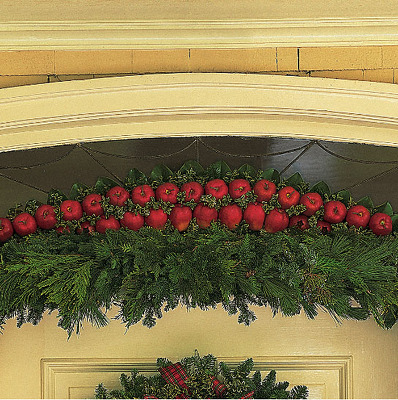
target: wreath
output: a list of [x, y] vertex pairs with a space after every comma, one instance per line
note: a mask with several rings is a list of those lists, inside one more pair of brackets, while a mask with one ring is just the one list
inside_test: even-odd
[[56, 189], [49, 192], [46, 205], [33, 200], [12, 208], [5, 218], [0, 218], [0, 325], [10, 318], [17, 317], [18, 327], [26, 322], [38, 323], [46, 311], [58, 310], [59, 325], [70, 333], [78, 332], [85, 319], [98, 326], [108, 323], [106, 312], [112, 305], [121, 309], [117, 317], [128, 327], [140, 321], [149, 328], [166, 312], [181, 304], [189, 308], [199, 307], [204, 310], [221, 304], [229, 314], [239, 313], [238, 322], [250, 324], [256, 317], [249, 305], [270, 306], [273, 312], [291, 316], [303, 311], [313, 319], [320, 309], [328, 311], [338, 322], [343, 318], [366, 319], [371, 315], [381, 327], [390, 328], [398, 318], [398, 243], [397, 239], [398, 219], [389, 202], [376, 207], [368, 196], [355, 202], [350, 193], [344, 190], [332, 194], [326, 182], [320, 182], [311, 187], [298, 172], [284, 180], [276, 169], [258, 171], [246, 164], [234, 171], [222, 160], [205, 169], [196, 161], [188, 161], [176, 172], [160, 164], [148, 176], [133, 168], [122, 183], [102, 177], [91, 187], [78, 183], [73, 185], [68, 197]]
[[121, 389], [108, 390], [102, 383], [95, 388], [95, 399], [123, 399], [142, 398], [149, 399], [166, 398], [171, 399], [194, 398], [198, 399], [205, 398], [231, 398], [240, 399], [256, 398], [269, 399], [273, 398], [280, 399], [307, 399], [309, 390], [303, 385], [297, 385], [288, 390], [289, 382], [276, 382], [276, 370], [271, 370], [263, 380], [260, 371], [253, 372], [254, 361], [250, 358], [233, 368], [224, 362], [220, 362], [211, 354], [201, 357], [196, 350], [194, 356], [184, 358], [175, 364], [165, 358], [157, 358], [157, 366], [160, 374], [149, 376], [141, 375], [137, 369], [132, 370], [130, 376], [122, 373], [120, 377]]

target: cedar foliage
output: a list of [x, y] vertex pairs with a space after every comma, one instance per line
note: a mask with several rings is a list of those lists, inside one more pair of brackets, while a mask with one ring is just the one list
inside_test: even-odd
[[[122, 373], [120, 379], [121, 389], [108, 390], [101, 382], [95, 389], [95, 399], [122, 399], [143, 398], [146, 394], [160, 398], [174, 398], [181, 394], [194, 398], [218, 398], [212, 387], [211, 375], [217, 377], [227, 388], [222, 398], [239, 398], [253, 391], [253, 398], [273, 399], [307, 399], [309, 390], [303, 385], [298, 385], [289, 390], [289, 382], [276, 382], [276, 370], [272, 370], [262, 379], [260, 370], [253, 373], [254, 363], [251, 358], [233, 367], [223, 362], [218, 363], [216, 357], [210, 354], [201, 358], [196, 350], [194, 356], [182, 359], [180, 363], [187, 372], [189, 377], [185, 382], [189, 390], [167, 383], [160, 374], [149, 376], [140, 375], [136, 369], [132, 370], [130, 376]], [[173, 364], [167, 359], [158, 357], [157, 364], [158, 369]]]
[[398, 296], [397, 266], [398, 258], [398, 241], [342, 229], [325, 236], [315, 228], [303, 232], [294, 230], [272, 234], [264, 232], [254, 233], [230, 232], [215, 222], [210, 229], [180, 233], [174, 230], [169, 232], [145, 228], [137, 232], [125, 230], [109, 231], [104, 235], [72, 234], [60, 236], [55, 232], [40, 233], [25, 239], [13, 239], [3, 245], [1, 255], [0, 282], [0, 320], [17, 317], [18, 327], [25, 322], [37, 323], [45, 311], [58, 310], [59, 326], [71, 334], [74, 330], [78, 333], [85, 319], [100, 327], [107, 323], [106, 311], [112, 304], [120, 307], [118, 318], [128, 327], [141, 321], [145, 326], [152, 327], [163, 314], [181, 304], [189, 309], [198, 307], [204, 310], [221, 303], [229, 315], [238, 314], [238, 322], [248, 325], [257, 318], [249, 306], [270, 306], [274, 314], [279, 312], [287, 316], [297, 315], [302, 310], [311, 318], [315, 317], [320, 309], [327, 310], [337, 321], [344, 318], [365, 319], [372, 315], [380, 326], [387, 327], [386, 316], [395, 315]]

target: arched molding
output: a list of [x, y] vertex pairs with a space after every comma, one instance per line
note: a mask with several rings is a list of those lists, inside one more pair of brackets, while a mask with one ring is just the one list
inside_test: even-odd
[[115, 140], [129, 138], [184, 136], [228, 135], [247, 136], [276, 136], [357, 142], [379, 145], [398, 146], [398, 89], [395, 85], [364, 82], [295, 77], [246, 74], [159, 74], [55, 83], [26, 87], [3, 89], [0, 93], [0, 150], [6, 151], [91, 141]]

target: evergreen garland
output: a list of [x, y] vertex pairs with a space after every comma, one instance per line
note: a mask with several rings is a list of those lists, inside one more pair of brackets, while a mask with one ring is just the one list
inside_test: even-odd
[[[130, 375], [121, 374], [120, 381], [122, 389], [109, 390], [101, 383], [95, 388], [95, 399], [122, 399], [143, 398], [151, 396], [155, 398], [178, 398], [182, 394], [187, 397], [199, 399], [220, 397], [214, 390], [212, 386], [212, 378], [215, 377], [227, 388], [221, 398], [243, 398], [246, 394], [251, 394], [250, 398], [275, 399], [307, 399], [309, 390], [303, 385], [298, 385], [289, 390], [289, 382], [276, 382], [276, 370], [271, 370], [263, 380], [260, 371], [255, 371], [253, 375], [254, 362], [251, 358], [239, 364], [236, 368], [232, 368], [222, 361], [218, 363], [216, 357], [210, 354], [201, 358], [196, 351], [194, 356], [185, 358], [180, 361], [181, 366], [188, 372], [189, 377], [185, 382], [188, 389], [166, 382], [160, 374], [149, 376], [140, 375], [138, 371], [133, 369]], [[172, 364], [168, 359], [158, 358], [157, 363], [158, 368], [166, 367]]]
[[[82, 221], [60, 221], [59, 226], [69, 229], [70, 233], [61, 234], [55, 230], [38, 230], [33, 234], [21, 237], [15, 235], [0, 245], [0, 326], [8, 319], [16, 317], [18, 327], [27, 322], [37, 324], [45, 312], [58, 310], [59, 325], [71, 335], [74, 331], [79, 332], [85, 319], [99, 327], [109, 323], [105, 312], [112, 306], [119, 306], [118, 318], [128, 327], [141, 321], [147, 327], [154, 326], [163, 313], [182, 305], [189, 309], [198, 307], [203, 310], [221, 304], [229, 315], [238, 314], [238, 322], [248, 325], [257, 318], [249, 306], [270, 306], [274, 314], [292, 316], [304, 311], [309, 318], [314, 318], [320, 309], [329, 312], [336, 320], [347, 319], [365, 320], [371, 315], [382, 328], [392, 328], [398, 317], [398, 243], [395, 232], [386, 236], [377, 236], [368, 229], [350, 227], [345, 223], [335, 224], [327, 235], [315, 226], [322, 211], [312, 217], [309, 229], [303, 230], [293, 227], [274, 233], [263, 230], [253, 231], [243, 222], [234, 230], [229, 230], [219, 222], [213, 222], [208, 229], [200, 229], [193, 219], [184, 232], [180, 232], [169, 223], [161, 230], [145, 226], [137, 231], [127, 229], [107, 230], [105, 234], [84, 232], [79, 234], [75, 232]], [[175, 174], [165, 167], [158, 166], [148, 178], [136, 170], [131, 170], [124, 184], [129, 190], [140, 183], [149, 183], [154, 187], [166, 181], [182, 184], [193, 179], [203, 184], [211, 178], [222, 178], [229, 182], [238, 177], [245, 177], [252, 183], [263, 177], [273, 180], [281, 187], [292, 185], [303, 194], [310, 188], [297, 173], [282, 182], [276, 170], [255, 172], [246, 165], [233, 172], [223, 162], [214, 164], [205, 171], [193, 162], [188, 162]], [[103, 195], [103, 206], [107, 215], [121, 215], [128, 209], [146, 215], [149, 208], [173, 209], [173, 205], [152, 201], [143, 207], [128, 201], [125, 207], [112, 206]], [[89, 193], [104, 193], [116, 183], [101, 177], [92, 189], [76, 183], [72, 188], [70, 198], [81, 200]], [[321, 193], [324, 199], [339, 199], [347, 204], [356, 204], [347, 191], [332, 195], [325, 183], [321, 182], [310, 189]], [[372, 212], [388, 212], [391, 207], [388, 203], [375, 208], [368, 197], [357, 203], [367, 204]], [[49, 195], [49, 204], [59, 205], [66, 197], [55, 189]], [[253, 192], [234, 201], [244, 207], [253, 200]], [[22, 211], [34, 213], [39, 205], [30, 200]], [[263, 209], [271, 209], [278, 205], [276, 196], [263, 204]], [[219, 208], [231, 203], [231, 199], [226, 196], [212, 205]], [[299, 205], [287, 210], [291, 215], [300, 214], [302, 210]], [[82, 220], [99, 219], [95, 216], [84, 216]], [[214, 202], [209, 196], [203, 196], [203, 201]], [[396, 218], [393, 214], [394, 230], [396, 229]], [[19, 212], [14, 208], [8, 215]]]

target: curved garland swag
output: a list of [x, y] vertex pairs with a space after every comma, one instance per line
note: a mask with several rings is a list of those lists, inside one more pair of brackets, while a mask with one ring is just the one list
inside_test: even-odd
[[17, 317], [18, 327], [26, 322], [38, 323], [46, 311], [58, 310], [59, 325], [69, 333], [78, 332], [85, 318], [100, 327], [107, 324], [106, 310], [115, 305], [120, 307], [118, 317], [128, 327], [140, 321], [150, 328], [163, 313], [181, 304], [189, 308], [199, 307], [204, 310], [221, 304], [230, 315], [239, 313], [238, 322], [249, 325], [256, 318], [250, 306], [270, 306], [273, 312], [291, 316], [304, 311], [310, 319], [315, 317], [319, 309], [327, 310], [336, 320], [347, 318], [362, 320], [372, 316], [381, 327], [391, 328], [398, 318], [398, 281], [397, 276], [398, 254], [398, 215], [394, 214], [389, 202], [375, 208], [369, 196], [355, 202], [348, 191], [331, 193], [326, 183], [320, 182], [310, 188], [298, 172], [287, 179], [281, 179], [277, 170], [258, 171], [246, 164], [234, 171], [221, 161], [204, 168], [195, 161], [187, 161], [176, 173], [159, 164], [148, 177], [136, 169], [131, 170], [123, 183], [100, 177], [93, 187], [74, 183], [68, 198], [56, 189], [50, 192], [45, 205], [33, 200], [10, 210], [6, 218], [0, 218], [0, 325], [10, 318]]

